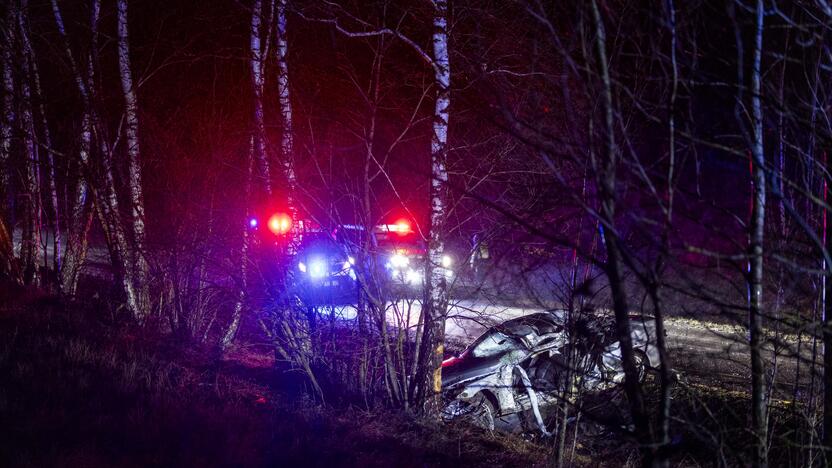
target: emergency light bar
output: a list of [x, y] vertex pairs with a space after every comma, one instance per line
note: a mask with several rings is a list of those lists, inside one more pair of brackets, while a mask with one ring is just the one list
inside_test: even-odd
[[267, 224], [268, 228], [273, 234], [277, 235], [281, 235], [285, 234], [289, 232], [292, 226], [292, 221], [291, 217], [287, 214], [283, 213], [277, 213], [272, 215], [269, 219]]

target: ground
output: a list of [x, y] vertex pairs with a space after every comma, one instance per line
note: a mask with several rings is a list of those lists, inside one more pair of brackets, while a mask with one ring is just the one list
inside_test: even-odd
[[[95, 303], [64, 303], [44, 294], [32, 293], [0, 305], [0, 425], [5, 431], [0, 440], [0, 466], [282, 466], [545, 466], [553, 443], [533, 434], [491, 434], [463, 424], [451, 425], [433, 424], [399, 412], [320, 404], [303, 399], [296, 386], [297, 377], [275, 369], [270, 350], [242, 341], [221, 360], [211, 349], [163, 335], [152, 336], [127, 324], [117, 323]], [[674, 390], [674, 465], [697, 466], [704, 464], [744, 464], [749, 438], [745, 430], [748, 406], [746, 353], [733, 328], [671, 320], [669, 337], [681, 378]], [[620, 391], [587, 398], [583, 422], [575, 426], [582, 434], [569, 458], [577, 466], [623, 466], [637, 461], [635, 444], [626, 434], [626, 404]], [[775, 399], [772, 406], [775, 460], [800, 463], [787, 448], [807, 442], [805, 420], [812, 417], [788, 400]], [[656, 397], [655, 379], [647, 378], [647, 399]], [[788, 359], [781, 359], [784, 390], [788, 385]], [[591, 416], [607, 423], [604, 427], [592, 423]], [[712, 331], [722, 331], [725, 338], [718, 340]]]
[[162, 336], [146, 337], [125, 326], [116, 327], [81, 305], [66, 306], [49, 298], [34, 298], [23, 304], [6, 304], [0, 311], [0, 426], [5, 429], [0, 441], [0, 466], [442, 466], [542, 466], [546, 455], [539, 447], [514, 437], [488, 434], [465, 426], [436, 425], [394, 412], [325, 407], [301, 400], [268, 381], [283, 378], [270, 367], [267, 353], [242, 347], [235, 350], [228, 360], [215, 361], [209, 349], [174, 342]]

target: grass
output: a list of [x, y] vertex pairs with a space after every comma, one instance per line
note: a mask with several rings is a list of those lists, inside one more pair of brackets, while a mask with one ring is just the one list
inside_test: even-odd
[[[62, 304], [49, 297], [33, 295], [0, 306], [0, 466], [505, 466], [545, 466], [552, 442], [545, 439], [530, 443], [517, 436], [487, 434], [465, 425], [435, 425], [395, 411], [316, 406], [288, 390], [293, 377], [275, 370], [268, 353], [252, 351], [257, 347], [242, 345], [220, 362], [210, 350], [115, 322], [103, 304]], [[746, 465], [751, 438], [748, 429], [749, 394], [741, 389], [727, 388], [720, 381], [697, 381], [677, 384], [673, 396], [673, 466]], [[800, 404], [776, 399], [771, 405], [773, 465], [793, 465], [804, 460], [799, 444], [806, 443], [806, 412]], [[620, 433], [606, 430], [595, 436], [580, 436], [573, 462], [581, 466], [634, 466], [638, 464], [636, 442]], [[619, 396], [597, 395], [600, 411], [626, 422], [626, 402]], [[646, 387], [648, 404], [655, 409], [657, 389], [651, 379]]]
[[[0, 308], [0, 427], [4, 428], [0, 443], [0, 466], [481, 466], [542, 466], [546, 451], [515, 438], [488, 435], [463, 426], [436, 426], [398, 413], [347, 408], [323, 408], [291, 398], [274, 387], [245, 374], [243, 366], [214, 360], [209, 350], [170, 341], [166, 336], [150, 336], [128, 326], [108, 323], [107, 314], [84, 305], [65, 306], [42, 296]], [[279, 382], [283, 375], [275, 374], [270, 377]]]

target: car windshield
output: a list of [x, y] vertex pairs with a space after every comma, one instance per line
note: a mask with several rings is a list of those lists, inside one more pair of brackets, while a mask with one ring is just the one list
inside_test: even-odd
[[483, 336], [471, 347], [471, 352], [474, 357], [487, 357], [500, 355], [510, 350], [517, 348], [517, 343], [511, 338], [499, 331], [493, 330]]

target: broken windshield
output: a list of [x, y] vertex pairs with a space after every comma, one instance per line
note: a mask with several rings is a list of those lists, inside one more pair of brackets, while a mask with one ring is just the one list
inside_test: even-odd
[[500, 355], [518, 347], [517, 342], [501, 332], [494, 330], [480, 338], [472, 347], [471, 352], [474, 357], [487, 357]]

